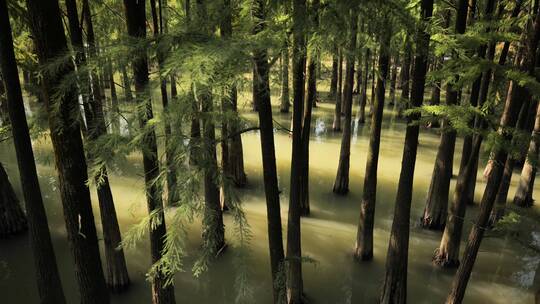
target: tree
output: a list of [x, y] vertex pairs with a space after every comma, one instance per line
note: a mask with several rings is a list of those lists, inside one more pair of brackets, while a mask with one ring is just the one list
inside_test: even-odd
[[8, 176], [1, 162], [0, 165], [0, 238], [6, 238], [26, 231], [28, 227], [27, 218], [21, 207], [18, 199], [8, 178]]
[[[355, 257], [360, 260], [371, 260], [373, 257], [373, 232], [375, 216], [376, 193], [377, 183], [377, 173], [382, 122], [385, 96], [385, 87], [388, 74], [390, 57], [389, 53], [391, 33], [391, 29], [384, 28], [382, 33], [379, 61], [379, 75], [377, 78], [377, 98], [374, 107], [374, 112], [371, 118], [371, 129], [369, 147], [366, 165], [366, 170], [358, 227], [355, 252]], [[388, 18], [384, 18], [386, 26], [390, 27]]]
[[8, 10], [5, 0], [0, 0], [0, 74], [5, 75], [6, 100], [16, 154], [25, 204], [30, 244], [32, 251], [36, 273], [35, 273], [40, 301], [45, 304], [61, 304], [66, 303], [59, 275], [57, 265], [40, 188], [28, 126], [26, 118], [18, 70], [14, 52], [11, 26], [9, 21]]
[[282, 62], [281, 81], [282, 79], [281, 88], [281, 98], [280, 113], [288, 113], [290, 107], [289, 84], [289, 45], [288, 38], [286, 36], [284, 46], [282, 50]]
[[347, 51], [346, 56], [346, 68], [345, 85], [343, 95], [343, 107], [345, 116], [343, 130], [338, 168], [336, 177], [333, 188], [334, 193], [342, 195], [346, 194], [349, 190], [349, 177], [350, 155], [350, 146], [352, 126], [352, 94], [354, 82], [354, 73], [355, 53], [357, 34], [357, 16], [356, 12], [351, 12], [349, 27], [350, 26]]
[[[504, 149], [495, 149], [492, 165], [492, 169], [488, 175], [486, 187], [480, 205], [480, 210], [469, 235], [462, 262], [459, 267], [453, 281], [451, 290], [446, 300], [446, 303], [461, 303], [463, 299], [465, 292], [478, 252], [485, 230], [487, 230], [489, 217], [493, 207], [497, 192], [503, 173], [503, 164], [509, 152]], [[521, 104], [530, 94], [527, 89], [515, 81], [511, 81], [504, 109], [499, 126], [498, 135], [507, 142], [511, 141], [512, 137], [512, 133], [507, 131], [507, 128], [515, 124]], [[529, 32], [522, 64], [520, 66], [520, 71], [532, 77], [533, 77], [536, 64], [536, 53], [540, 36], [540, 15], [537, 8], [533, 11], [534, 17], [534, 21]]]
[[289, 304], [298, 304], [302, 303], [303, 285], [302, 277], [300, 223], [302, 191], [301, 185], [302, 163], [303, 152], [302, 139], [302, 124], [304, 109], [305, 80], [304, 73], [306, 65], [306, 41], [304, 31], [304, 19], [307, 13], [305, 0], [294, 0], [292, 13], [293, 27], [293, 51], [292, 55], [293, 59], [293, 129], [290, 189], [289, 209], [288, 214], [287, 247], [287, 296]]
[[[166, 228], [163, 207], [163, 202], [155, 181], [159, 173], [159, 163], [157, 157], [157, 144], [155, 130], [152, 128], [143, 134], [143, 139], [140, 147], [142, 151], [144, 176], [146, 191], [147, 208], [152, 220], [149, 233], [150, 239], [151, 260], [153, 264], [157, 263], [161, 258], [165, 243]], [[144, 52], [138, 56], [134, 56], [131, 62], [135, 81], [135, 85], [136, 99], [140, 106], [138, 108], [138, 116], [140, 127], [143, 131], [147, 126], [149, 120], [153, 118], [151, 99], [146, 93], [149, 80], [147, 54]], [[128, 35], [134, 39], [146, 39], [146, 1], [134, 0], [124, 0], [124, 4]], [[158, 268], [153, 271], [150, 277], [152, 285], [152, 302], [155, 304], [166, 304], [175, 303], [174, 289], [172, 284], [165, 285], [165, 277], [162, 269]]]
[[[279, 190], [278, 186], [273, 127], [272, 112], [270, 96], [269, 71], [270, 68], [268, 62], [266, 49], [262, 48], [254, 51], [254, 59], [258, 75], [255, 87], [256, 91], [254, 95], [257, 99], [260, 130], [264, 185], [266, 201], [268, 228], [268, 234], [274, 303], [284, 303], [286, 298], [284, 276], [284, 256], [280, 208]], [[255, 33], [259, 32], [264, 30], [265, 10], [264, 2], [261, 0], [257, 0], [253, 8], [253, 13], [256, 20]]]
[[532, 196], [537, 166], [536, 162], [539, 156], [539, 144], [538, 135], [540, 131], [540, 106], [537, 106], [536, 116], [533, 130], [527, 153], [527, 157], [522, 169], [516, 193], [513, 200], [513, 204], [522, 207], [529, 207], [533, 205], [533, 200]]
[[343, 98], [342, 82], [343, 78], [343, 67], [342, 69], [343, 61], [343, 57], [342, 53], [338, 48], [337, 52], [339, 53], [338, 58], [339, 58], [338, 62], [338, 66], [337, 89], [335, 95], [335, 108], [333, 122], [333, 131], [338, 132], [342, 132], [341, 121], [341, 114], [342, 110], [341, 110]]
[[[389, 245], [387, 255], [385, 276], [379, 303], [407, 303], [407, 279], [410, 215], [412, 195], [412, 188], [418, 143], [419, 127], [417, 123], [420, 114], [416, 113], [409, 116], [406, 129], [405, 142], [403, 153], [402, 166], [399, 179]], [[428, 29], [433, 9], [433, 0], [421, 0], [421, 20], [416, 37], [416, 47], [414, 59], [414, 66], [412, 77], [411, 105], [418, 108], [423, 101], [430, 37]]]
[[334, 46], [332, 57], [332, 63], [331, 78], [329, 96], [334, 98], [337, 92], [338, 75], [339, 51], [336, 43]]
[[370, 57], [371, 53], [369, 48], [366, 48], [365, 54], [364, 57], [364, 70], [363, 68], [364, 73], [363, 77], [362, 86], [360, 91], [359, 114], [358, 123], [365, 123], [365, 109], [367, 101], [367, 87], [369, 71], [369, 65]]

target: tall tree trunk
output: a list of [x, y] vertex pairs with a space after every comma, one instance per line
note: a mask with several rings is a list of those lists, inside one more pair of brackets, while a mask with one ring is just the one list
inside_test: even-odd
[[350, 147], [352, 123], [352, 94], [354, 82], [354, 67], [355, 59], [353, 54], [355, 53], [357, 33], [357, 20], [358, 16], [354, 13], [352, 13], [350, 19], [350, 27], [348, 51], [346, 65], [346, 72], [343, 104], [345, 117], [341, 145], [340, 154], [337, 173], [333, 188], [333, 193], [344, 195], [349, 191], [349, 177], [350, 155]]
[[390, 96], [389, 106], [393, 106], [395, 103], [396, 88], [397, 78], [397, 67], [399, 64], [399, 53], [394, 56], [393, 60], [390, 78], [390, 87], [389, 98]]
[[537, 107], [535, 122], [528, 149], [525, 163], [522, 169], [519, 183], [514, 197], [513, 204], [522, 207], [529, 207], [533, 205], [533, 200], [532, 196], [537, 167], [536, 161], [539, 156], [539, 149], [540, 141], [538, 138], [538, 134], [540, 134], [540, 103]]
[[365, 109], [367, 101], [367, 89], [369, 70], [369, 65], [370, 57], [371, 53], [369, 48], [366, 48], [366, 50], [364, 60], [364, 69], [362, 85], [360, 93], [360, 98], [358, 116], [359, 116], [358, 121], [359, 125], [365, 123]]
[[[75, 263], [75, 271], [81, 297], [81, 303], [109, 303], [109, 297], [103, 273], [90, 197], [90, 193], [86, 183], [88, 179], [86, 161], [78, 119], [79, 111], [77, 87], [72, 86], [57, 100], [50, 100], [56, 94], [64, 76], [74, 72], [74, 65], [67, 63], [57, 70], [49, 72], [43, 79], [43, 83], [51, 137], [55, 156], [55, 162], [59, 179], [59, 185], [69, 243]], [[32, 31], [38, 51], [39, 63], [45, 64], [65, 54], [67, 50], [67, 43], [62, 23], [60, 9], [57, 0], [27, 0], [27, 7]]]
[[[419, 127], [417, 123], [420, 114], [414, 114], [408, 117], [403, 154], [402, 165], [398, 186], [393, 220], [386, 262], [386, 272], [379, 303], [387, 304], [393, 303], [398, 304], [407, 303], [407, 279], [410, 215], [413, 181], [418, 143]], [[424, 25], [418, 29], [416, 46], [415, 61], [412, 78], [411, 106], [416, 107], [422, 106], [423, 101], [430, 37], [427, 27], [433, 11], [433, 0], [421, 0], [421, 20]]]
[[355, 249], [355, 257], [360, 260], [371, 260], [373, 257], [373, 234], [375, 210], [377, 181], [377, 173], [381, 132], [385, 95], [385, 88], [389, 67], [389, 51], [391, 34], [388, 29], [383, 34], [379, 59], [379, 68], [380, 74], [377, 80], [377, 98], [374, 107], [374, 114], [371, 118], [371, 129], [369, 147], [367, 158], [363, 193]]
[[109, 83], [111, 99], [111, 110], [109, 116], [111, 122], [112, 128], [112, 132], [116, 134], [120, 134], [119, 113], [118, 97], [116, 90], [116, 85], [114, 79], [114, 73], [112, 61], [111, 59], [107, 59], [107, 80]]
[[282, 51], [282, 62], [281, 81], [282, 79], [281, 88], [281, 96], [280, 113], [289, 113], [290, 104], [289, 87], [289, 46], [288, 39], [285, 39], [285, 45]]
[[[254, 59], [259, 75], [255, 94], [259, 108], [258, 114], [259, 118], [264, 184], [267, 212], [268, 234], [273, 293], [273, 303], [278, 304], [285, 303], [286, 297], [284, 271], [284, 253], [282, 235], [279, 192], [277, 174], [275, 151], [273, 122], [270, 95], [269, 72], [270, 68], [268, 62], [266, 49], [259, 49], [254, 52]], [[265, 19], [264, 5], [264, 1], [258, 0], [255, 7], [258, 8], [254, 12], [255, 17], [262, 21]], [[256, 31], [262, 31], [264, 28], [264, 22], [259, 22]]]
[[[494, 150], [493, 167], [488, 177], [486, 187], [480, 205], [480, 210], [470, 233], [463, 257], [463, 260], [458, 269], [453, 281], [451, 291], [447, 298], [446, 303], [461, 303], [463, 299], [465, 292], [485, 230], [488, 228], [488, 221], [502, 176], [503, 172], [502, 164], [507, 156], [507, 151], [503, 149]], [[510, 141], [512, 138], [512, 133], [505, 130], [507, 128], [515, 124], [521, 103], [528, 98], [530, 94], [527, 89], [512, 81], [510, 85], [510, 90], [501, 119], [498, 133], [506, 140]], [[536, 52], [540, 35], [540, 15], [537, 10], [533, 12], [534, 16], [534, 24], [528, 34], [528, 36], [523, 63], [519, 68], [533, 78], [536, 64]]]
[[58, 271], [56, 259], [51, 240], [49, 228], [41, 193], [28, 126], [26, 118], [21, 88], [18, 76], [17, 64], [13, 47], [13, 41], [6, 0], [0, 0], [0, 74], [4, 75], [8, 111], [11, 122], [11, 130], [15, 148], [26, 212], [30, 244], [32, 251], [35, 268], [35, 274], [40, 302], [44, 304], [61, 304], [66, 303]]
[[[423, 228], [435, 230], [443, 230], [445, 225], [447, 213], [450, 181], [452, 174], [454, 153], [456, 137], [456, 132], [450, 124], [448, 120], [444, 119], [443, 124], [441, 138], [435, 162], [433, 173], [421, 222]], [[465, 32], [467, 21], [468, 4], [466, 0], [460, 0], [456, 17], [455, 26], [455, 33], [459, 35]], [[446, 102], [449, 106], [458, 104], [458, 92], [449, 84], [447, 83]], [[449, 130], [444, 132], [448, 124]], [[454, 79], [458, 80], [457, 74]]]
[[26, 231], [28, 227], [28, 224], [26, 216], [21, 207], [18, 199], [8, 178], [8, 176], [1, 162], [0, 164], [0, 239], [9, 237]]
[[[107, 269], [106, 280], [109, 287], [113, 292], [120, 292], [126, 290], [130, 283], [127, 267], [123, 250], [118, 248], [121, 243], [121, 236], [112, 193], [109, 182], [107, 170], [105, 166], [101, 166], [94, 179], [96, 183], [103, 233]], [[103, 101], [96, 75], [94, 73], [88, 78], [94, 80], [94, 94], [89, 97], [88, 102], [90, 111], [84, 113], [89, 126], [88, 139], [91, 144], [96, 141], [100, 137], [106, 135], [107, 130], [103, 108]], [[86, 27], [87, 39], [91, 56], [96, 56], [94, 30], [91, 15], [91, 8], [88, 0], [83, 0], [83, 16]], [[74, 7], [73, 18], [69, 21], [76, 23], [74, 28], [80, 28], [77, 19], [76, 2], [73, 0], [69, 0], [65, 3]], [[113, 93], [114, 83], [111, 73], [107, 76], [111, 89]], [[90, 152], [87, 154], [91, 161], [95, 161], [96, 155]], [[118, 109], [116, 104], [116, 109], [113, 109], [112, 117], [117, 117], [118, 113]]]
[[293, 112], [293, 134], [290, 188], [290, 195], [288, 217], [287, 242], [287, 298], [289, 304], [298, 304], [302, 303], [303, 285], [302, 272], [301, 233], [300, 226], [301, 204], [301, 180], [302, 164], [301, 157], [303, 156], [302, 137], [302, 123], [305, 93], [305, 80], [304, 73], [306, 65], [306, 39], [304, 33], [304, 19], [307, 13], [305, 0], [293, 0]]
[[410, 85], [411, 87], [410, 80], [410, 75], [412, 56], [412, 48], [408, 38], [406, 40], [404, 57], [401, 72], [401, 97], [398, 104], [397, 108], [397, 117], [401, 118], [403, 114], [403, 109], [406, 108], [409, 101]]
[[[145, 146], [141, 146], [146, 192], [147, 206], [149, 214], [154, 214], [158, 218], [154, 220], [149, 232], [150, 238], [151, 261], [154, 265], [161, 259], [165, 244], [166, 228], [162, 197], [154, 181], [159, 173], [159, 162], [157, 156], [157, 143], [155, 131], [153, 129], [146, 132], [142, 142]], [[133, 73], [135, 80], [136, 102], [141, 104], [138, 115], [141, 131], [146, 128], [149, 120], [153, 118], [151, 99], [147, 96], [146, 91], [149, 82], [148, 63], [147, 55], [144, 53], [133, 58], [132, 63]], [[124, 0], [125, 13], [128, 33], [131, 37], [138, 39], [146, 39], [146, 1], [142, 0]], [[150, 278], [152, 286], [152, 303], [157, 304], [166, 304], [175, 303], [174, 287], [172, 284], [165, 286], [166, 279], [162, 269], [157, 267]]]
[[131, 82], [129, 78], [126, 65], [122, 65], [121, 64], [120, 69], [122, 75], [123, 87], [125, 101], [129, 103], [132, 102], [133, 98], [131, 87]]
[[342, 69], [343, 61], [343, 56], [341, 50], [338, 49], [339, 56], [338, 65], [338, 79], [337, 90], [335, 96], [335, 107], [333, 123], [333, 131], [338, 132], [342, 132], [341, 119], [343, 95], [342, 84], [343, 76], [342, 78], [343, 72], [343, 67]]

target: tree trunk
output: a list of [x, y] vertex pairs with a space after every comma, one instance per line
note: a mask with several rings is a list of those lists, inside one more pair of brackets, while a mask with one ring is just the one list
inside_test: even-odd
[[362, 86], [360, 92], [360, 98], [358, 116], [359, 116], [358, 121], [359, 125], [365, 123], [365, 109], [367, 101], [367, 87], [369, 71], [370, 51], [369, 47], [368, 49], [367, 47], [365, 54], [364, 61], [364, 66], [363, 77]]
[[18, 199], [9, 180], [2, 163], [0, 163], [0, 239], [9, 237], [26, 231], [28, 227], [27, 218], [21, 207]]
[[330, 97], [334, 97], [334, 99], [337, 92], [338, 75], [339, 51], [336, 43], [334, 46], [334, 52], [332, 55], [332, 65], [331, 76], [330, 89], [329, 93]]
[[303, 285], [302, 272], [301, 233], [300, 226], [301, 204], [301, 182], [302, 163], [301, 158], [303, 156], [302, 135], [302, 122], [305, 93], [305, 80], [304, 73], [306, 65], [306, 41], [304, 33], [304, 19], [307, 13], [305, 0], [294, 0], [293, 3], [293, 112], [293, 135], [291, 167], [290, 194], [288, 217], [287, 244], [287, 298], [289, 304], [298, 304], [302, 303]]
[[112, 127], [112, 132], [115, 134], [120, 134], [119, 113], [118, 96], [117, 98], [116, 85], [114, 79], [114, 74], [113, 67], [111, 59], [107, 59], [107, 79], [109, 83], [111, 99], [111, 110], [109, 114], [110, 119]]
[[52, 244], [46, 215], [41, 194], [38, 178], [24, 106], [21, 88], [18, 76], [17, 63], [15, 57], [7, 7], [5, 0], [0, 0], [0, 29], [0, 57], [0, 72], [4, 77], [8, 111], [11, 121], [13, 140], [15, 148], [26, 212], [30, 243], [35, 267], [35, 274], [40, 302], [44, 304], [61, 304], [66, 303], [58, 271], [56, 259]]
[[126, 102], [130, 103], [131, 101], [132, 103], [133, 97], [131, 87], [131, 83], [128, 74], [127, 70], [126, 65], [121, 65], [120, 68], [122, 76], [123, 85], [123, 89]]
[[[436, 158], [433, 174], [421, 223], [422, 228], [437, 230], [443, 230], [447, 215], [450, 180], [452, 176], [453, 161], [456, 137], [456, 131], [449, 125], [449, 121], [445, 119], [443, 123], [441, 139]], [[455, 26], [455, 34], [464, 34], [466, 26], [468, 7], [467, 0], [460, 0], [456, 17]], [[447, 83], [446, 102], [449, 106], [458, 104], [458, 92], [449, 84]], [[448, 124], [449, 130], [444, 132]], [[456, 82], [459, 76], [455, 75]], [[453, 56], [458, 56], [454, 53]]]
[[[397, 191], [395, 207], [387, 256], [385, 277], [379, 303], [388, 304], [392, 303], [399, 304], [407, 303], [407, 279], [409, 236], [410, 223], [409, 222], [412, 196], [413, 179], [418, 143], [419, 127], [417, 123], [420, 114], [414, 114], [408, 117], [403, 154], [402, 166]], [[414, 108], [422, 105], [423, 99], [429, 49], [430, 34], [424, 26], [418, 33], [414, 67], [412, 75], [412, 82], [411, 103]], [[421, 0], [421, 21], [426, 25], [431, 18], [433, 9], [433, 0]]]
[[[63, 96], [54, 102], [49, 98], [57, 92], [64, 75], [68, 75], [74, 72], [74, 66], [68, 62], [60, 68], [47, 74], [43, 79], [43, 83], [51, 137], [55, 156], [55, 162], [59, 179], [59, 185], [69, 243], [75, 263], [75, 271], [81, 297], [81, 303], [109, 303], [109, 297], [103, 273], [90, 197], [90, 193], [86, 183], [88, 179], [86, 162], [78, 118], [79, 114], [78, 94], [76, 86], [70, 87]], [[28, 0], [27, 5], [31, 28], [38, 51], [39, 60], [41, 64], [46, 64], [52, 60], [64, 55], [67, 50], [67, 43], [62, 23], [59, 5], [57, 1], [46, 1]]]
[[395, 103], [396, 88], [397, 78], [397, 67], [399, 64], [399, 53], [394, 56], [393, 60], [391, 73], [390, 80], [390, 89], [389, 98], [390, 96], [389, 106], [393, 106]]
[[401, 73], [401, 97], [398, 105], [397, 116], [400, 119], [403, 115], [403, 111], [407, 106], [409, 102], [410, 85], [410, 75], [412, 55], [412, 51], [411, 44], [408, 38], [406, 41], [404, 58]]
[[377, 98], [374, 107], [374, 114], [371, 118], [371, 129], [369, 147], [367, 158], [363, 193], [357, 235], [355, 253], [355, 257], [360, 260], [371, 260], [373, 257], [373, 234], [376, 199], [377, 176], [382, 120], [384, 107], [385, 93], [385, 86], [389, 68], [389, 52], [391, 32], [385, 32], [381, 41], [381, 47], [379, 59], [379, 68], [380, 74], [377, 80]]
[[[285, 303], [286, 297], [285, 288], [284, 265], [284, 253], [282, 235], [279, 192], [277, 174], [275, 151], [273, 122], [270, 95], [269, 72], [270, 68], [268, 64], [266, 48], [254, 51], [254, 60], [259, 74], [257, 78], [261, 81], [257, 83], [255, 95], [259, 108], [258, 114], [259, 118], [264, 184], [267, 211], [268, 233], [273, 293], [273, 303], [278, 304]], [[258, 10], [254, 10], [254, 16], [260, 20], [264, 20], [264, 1], [258, 0], [255, 4]], [[265, 23], [261, 21], [255, 31], [262, 31]]]
[[539, 157], [538, 154], [540, 141], [538, 139], [538, 135], [540, 132], [540, 103], [537, 107], [535, 122], [533, 131], [531, 137], [531, 139], [527, 153], [527, 157], [521, 173], [520, 179], [513, 202], [516, 205], [522, 207], [529, 207], [533, 205], [533, 200], [532, 196], [534, 183], [537, 169], [536, 161]]
[[[152, 130], [145, 133], [142, 143], [146, 146], [141, 146], [142, 152], [147, 204], [149, 214], [155, 213], [158, 218], [151, 226], [149, 232], [150, 238], [151, 260], [154, 265], [161, 259], [165, 244], [166, 228], [162, 197], [157, 186], [154, 182], [159, 173], [159, 162], [157, 156], [157, 143], [155, 131]], [[148, 61], [146, 53], [140, 56], [134, 57], [132, 61], [133, 73], [135, 80], [136, 101], [141, 104], [138, 112], [140, 128], [145, 129], [149, 120], [153, 118], [152, 105], [150, 99], [146, 97], [146, 90], [149, 82]], [[146, 1], [124, 0], [125, 13], [126, 17], [128, 33], [131, 37], [141, 39], [146, 38]], [[175, 303], [174, 286], [172, 285], [165, 286], [166, 279], [162, 270], [158, 268], [150, 278], [152, 286], [152, 303], [157, 304], [166, 304]]]
[[338, 73], [338, 79], [337, 90], [335, 96], [335, 107], [333, 125], [333, 131], [338, 132], [342, 132], [341, 121], [342, 103], [343, 97], [342, 84], [343, 76], [342, 78], [343, 72], [342, 66], [343, 64], [343, 57], [342, 52], [338, 49], [339, 54]]
[[289, 87], [289, 46], [288, 39], [286, 39], [284, 48], [282, 50], [282, 67], [281, 75], [282, 79], [281, 90], [281, 98], [280, 113], [289, 113], [290, 104]]
[[[494, 152], [493, 167], [488, 177], [486, 187], [481, 201], [479, 213], [470, 233], [462, 261], [454, 278], [451, 291], [447, 298], [446, 303], [462, 303], [465, 292], [478, 252], [485, 230], [488, 229], [488, 222], [494, 203], [503, 172], [502, 164], [505, 160], [507, 156], [507, 151], [503, 149], [499, 149]], [[526, 88], [513, 81], [510, 84], [510, 91], [506, 101], [504, 111], [501, 118], [499, 133], [505, 140], [512, 140], [512, 133], [505, 130], [507, 128], [515, 124], [521, 103], [531, 95]], [[540, 15], [538, 11], [534, 11], [534, 25], [529, 33], [525, 52], [524, 61], [520, 68], [522, 71], [527, 73], [530, 77], [534, 77], [534, 73], [536, 64], [536, 52], [540, 35]]]
[[[121, 236], [106, 167], [102, 166], [94, 178], [96, 184], [102, 224], [105, 249], [105, 254], [107, 269], [106, 280], [109, 287], [113, 292], [120, 292], [126, 290], [130, 284], [130, 282], [123, 250], [118, 248], [121, 244]], [[107, 134], [107, 130], [105, 118], [103, 111], [103, 102], [101, 94], [99, 93], [100, 89], [95, 89], [99, 86], [95, 73], [88, 78], [94, 80], [94, 94], [88, 98], [89, 111], [85, 113], [86, 120], [89, 126], [89, 130], [87, 138], [90, 143], [94, 143], [98, 138]], [[83, 17], [86, 25], [87, 39], [90, 51], [90, 56], [96, 56], [95, 49], [95, 42], [91, 11], [88, 0], [83, 0]], [[74, 8], [72, 22], [76, 23], [75, 28], [79, 28], [75, 1], [70, 0], [65, 3], [70, 3]], [[112, 77], [112, 65], [106, 69], [108, 73], [107, 78], [110, 83], [111, 95], [114, 89], [114, 81]], [[118, 109], [118, 104], [110, 117], [117, 122], [118, 130], [114, 130], [114, 121], [113, 124], [113, 131], [119, 132], [118, 119], [117, 121]], [[91, 161], [95, 161], [96, 157], [91, 148], [87, 155]]]
[[333, 188], [334, 193], [342, 195], [346, 194], [349, 190], [349, 177], [350, 155], [351, 127], [352, 129], [352, 94], [354, 82], [354, 67], [355, 59], [353, 54], [355, 53], [357, 33], [357, 14], [352, 13], [351, 17], [350, 32], [347, 58], [346, 65], [346, 71], [343, 103], [345, 116], [338, 168], [336, 177]]

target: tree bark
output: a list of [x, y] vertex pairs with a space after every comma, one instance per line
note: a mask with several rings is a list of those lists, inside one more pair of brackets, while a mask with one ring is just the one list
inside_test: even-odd
[[[59, 179], [59, 185], [69, 243], [75, 263], [75, 272], [81, 298], [81, 303], [109, 303], [109, 297], [103, 273], [90, 197], [90, 193], [86, 183], [88, 179], [86, 163], [78, 118], [80, 114], [77, 100], [78, 94], [77, 89], [74, 85], [65, 91], [61, 98], [55, 100], [51, 99], [58, 91], [63, 77], [74, 72], [74, 66], [70, 63], [66, 63], [62, 68], [49, 72], [43, 79], [43, 84], [51, 136], [55, 157], [55, 162]], [[67, 42], [64, 33], [58, 1], [28, 0], [27, 5], [31, 29], [37, 46], [39, 62], [45, 64], [65, 54], [67, 50]]]
[[[165, 244], [166, 228], [162, 197], [159, 193], [157, 186], [154, 182], [159, 173], [159, 162], [157, 158], [157, 143], [155, 131], [153, 129], [144, 133], [144, 138], [142, 142], [145, 146], [141, 147], [143, 159], [144, 176], [146, 189], [147, 206], [149, 214], [155, 213], [158, 218], [152, 223], [149, 233], [150, 239], [151, 260], [154, 265], [161, 259]], [[149, 83], [148, 62], [147, 55], [143, 53], [139, 56], [134, 57], [132, 61], [133, 74], [135, 79], [136, 102], [141, 104], [138, 115], [141, 130], [145, 129], [149, 120], [153, 118], [152, 106], [150, 97], [146, 95], [146, 89]], [[132, 38], [142, 39], [146, 38], [146, 1], [136, 0], [124, 0], [125, 13], [128, 33]], [[152, 303], [157, 304], [170, 304], [175, 302], [174, 288], [172, 284], [165, 286], [166, 277], [162, 271], [158, 267], [150, 278], [152, 286]]]
[[358, 121], [359, 125], [365, 123], [365, 109], [367, 101], [367, 87], [369, 71], [369, 65], [370, 57], [371, 53], [369, 48], [367, 48], [364, 56], [364, 62], [363, 77], [362, 86], [360, 92], [360, 98], [358, 116], [359, 116]]
[[398, 106], [397, 117], [400, 118], [403, 116], [403, 111], [407, 106], [409, 102], [410, 86], [411, 86], [410, 81], [410, 75], [412, 56], [412, 51], [411, 44], [407, 38], [406, 41], [404, 57], [401, 72], [401, 97]]
[[[395, 208], [386, 262], [386, 271], [379, 303], [388, 304], [393, 303], [398, 304], [407, 302], [407, 278], [410, 217], [414, 171], [418, 144], [419, 127], [416, 123], [420, 117], [418, 113], [408, 117], [402, 163], [396, 198]], [[412, 82], [411, 103], [414, 108], [422, 105], [423, 101], [428, 56], [430, 36], [427, 30], [429, 21], [432, 15], [433, 7], [433, 0], [421, 0], [421, 20], [423, 24], [418, 30], [414, 69], [412, 75]]]
[[28, 229], [28, 225], [26, 216], [21, 207], [18, 199], [9, 180], [6, 172], [1, 162], [0, 164], [0, 239], [9, 237], [24, 232]]
[[377, 179], [377, 173], [382, 122], [385, 96], [385, 88], [389, 67], [389, 50], [391, 33], [387, 29], [383, 34], [379, 59], [379, 68], [380, 74], [377, 80], [377, 98], [374, 107], [374, 114], [371, 118], [371, 129], [369, 147], [367, 158], [363, 193], [355, 249], [355, 257], [360, 260], [371, 260], [373, 257], [373, 233], [375, 214]]
[[285, 39], [285, 45], [282, 51], [282, 67], [281, 75], [282, 79], [281, 90], [281, 96], [280, 113], [289, 113], [290, 104], [289, 87], [289, 46], [288, 39]]
[[347, 54], [345, 83], [343, 105], [345, 117], [341, 144], [340, 155], [337, 173], [333, 188], [334, 193], [342, 195], [346, 194], [349, 190], [349, 177], [350, 155], [350, 147], [352, 123], [352, 94], [354, 82], [354, 67], [355, 59], [353, 54], [355, 53], [357, 34], [357, 20], [358, 16], [354, 13], [351, 14], [350, 21], [349, 44], [347, 49], [349, 53]]
[[338, 44], [334, 44], [334, 52], [332, 55], [332, 65], [331, 76], [330, 89], [329, 93], [330, 97], [334, 97], [334, 99], [337, 92], [338, 75], [339, 51], [337, 45]]
[[393, 106], [395, 103], [396, 88], [397, 78], [397, 67], [399, 64], [399, 53], [395, 55], [393, 59], [391, 72], [390, 79], [390, 87], [389, 98], [390, 96], [389, 106]]

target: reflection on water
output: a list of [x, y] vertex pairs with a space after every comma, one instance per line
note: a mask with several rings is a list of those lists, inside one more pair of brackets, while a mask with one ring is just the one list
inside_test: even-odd
[[[302, 239], [303, 253], [317, 262], [304, 265], [305, 293], [316, 303], [373, 303], [377, 298], [384, 271], [384, 264], [401, 161], [405, 124], [395, 118], [392, 110], [386, 110], [384, 117], [380, 156], [374, 245], [374, 261], [366, 263], [355, 263], [352, 258], [369, 138], [369, 124], [355, 125], [351, 155], [350, 193], [346, 197], [335, 196], [331, 191], [337, 167], [341, 136], [331, 131], [333, 106], [322, 102], [314, 111], [310, 161], [310, 194], [312, 215], [302, 220]], [[486, 238], [483, 243], [466, 295], [465, 303], [532, 303], [534, 293], [531, 289], [540, 258], [509, 238]], [[441, 303], [448, 293], [454, 271], [437, 269], [430, 264], [431, 257], [440, 240], [440, 232], [424, 231], [417, 226], [430, 180], [439, 137], [433, 130], [422, 130], [420, 138], [414, 185], [411, 234], [410, 238], [408, 299], [410, 303]], [[249, 287], [253, 293], [255, 303], [272, 303], [265, 204], [262, 180], [260, 144], [257, 131], [243, 134], [245, 162], [249, 183], [247, 188], [239, 191], [253, 235], [246, 262], [249, 278]], [[186, 272], [177, 274], [175, 286], [177, 303], [233, 303], [236, 296], [235, 280], [239, 272], [236, 243], [232, 231], [233, 225], [230, 216], [225, 215], [227, 237], [232, 246], [202, 277], [195, 279], [189, 271], [200, 244], [200, 224], [195, 224], [189, 228], [188, 252], [192, 254], [186, 257]], [[33, 277], [33, 267], [26, 236], [0, 241], [0, 290], [5, 303], [37, 303], [37, 292]], [[40, 162], [38, 169], [61, 275], [69, 303], [78, 303], [71, 256], [69, 252], [52, 162]], [[144, 215], [146, 210], [140, 155], [135, 153], [127, 157], [128, 165], [119, 173], [113, 173], [110, 179], [121, 229], [123, 234]], [[134, 248], [125, 251], [133, 286], [127, 293], [111, 297], [114, 303], [150, 303], [150, 290], [144, 275], [150, 263], [148, 243], [144, 240]], [[277, 164], [281, 189], [282, 218], [286, 226], [291, 148], [291, 137], [283, 131], [275, 131]], [[0, 159], [6, 166], [11, 179], [21, 198], [14, 152], [9, 142], [1, 145]], [[50, 155], [50, 148], [46, 143], [36, 143], [37, 155]], [[275, 119], [284, 126], [290, 125], [290, 116], [276, 113]], [[480, 179], [476, 194], [478, 200], [485, 185]], [[256, 123], [256, 114], [245, 113], [246, 119]], [[98, 220], [97, 198], [93, 196], [94, 212]], [[476, 207], [468, 209], [468, 219], [476, 214]], [[516, 175], [514, 177], [510, 194], [514, 194]], [[456, 173], [459, 162], [459, 154], [454, 162]], [[469, 219], [465, 228], [467, 236], [470, 225]], [[462, 149], [458, 140], [457, 154]]]

